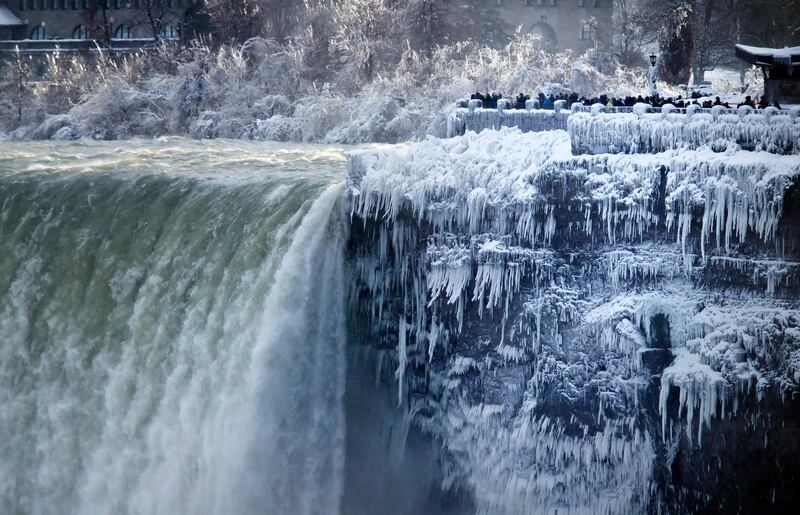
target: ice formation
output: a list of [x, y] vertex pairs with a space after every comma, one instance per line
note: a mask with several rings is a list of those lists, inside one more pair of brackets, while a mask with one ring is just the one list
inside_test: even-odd
[[757, 113], [744, 111], [726, 113], [722, 110], [688, 109], [681, 113], [662, 109], [661, 113], [575, 113], [569, 117], [568, 126], [575, 154], [614, 153], [655, 153], [678, 148], [696, 149], [709, 145], [724, 149], [728, 144], [735, 144], [746, 150], [759, 150], [780, 154], [800, 154], [800, 118], [797, 111], [780, 111], [776, 113], [768, 110]]
[[[700, 507], [711, 498], [688, 483], [671, 485], [661, 471], [688, 465], [681, 450], [723, 445], [707, 436], [720, 424], [749, 424], [766, 435], [773, 423], [759, 406], [771, 399], [789, 399], [800, 383], [800, 319], [798, 305], [796, 210], [784, 201], [797, 193], [800, 158], [790, 152], [767, 152], [687, 144], [683, 134], [649, 154], [574, 155], [576, 132], [548, 131], [526, 134], [519, 129], [503, 128], [441, 140], [431, 138], [403, 149], [362, 151], [351, 154], [348, 166], [350, 205], [356, 267], [354, 297], [372, 314], [374, 342], [394, 352], [405, 373], [405, 400], [415, 409], [415, 422], [440, 440], [448, 485], [469, 487], [480, 513], [631, 513], [670, 506], [679, 511]], [[629, 114], [602, 123], [628, 124]], [[586, 122], [587, 133], [608, 128]], [[593, 118], [579, 113], [580, 124]]]
[[471, 109], [457, 108], [448, 116], [447, 136], [452, 137], [463, 135], [466, 131], [479, 132], [486, 130], [496, 130], [502, 127], [515, 127], [525, 132], [539, 132], [553, 130], [566, 130], [569, 111], [561, 111], [537, 109], [523, 110], [516, 109], [510, 110], [503, 110], [483, 108]]

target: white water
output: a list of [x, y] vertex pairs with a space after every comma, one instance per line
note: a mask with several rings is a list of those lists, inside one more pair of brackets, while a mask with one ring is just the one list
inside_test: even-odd
[[282, 147], [234, 142], [199, 142], [171, 139], [152, 142], [0, 143], [0, 513], [51, 514], [122, 514], [336, 513], [343, 487], [344, 447], [344, 328], [343, 227], [338, 206], [344, 161], [341, 149], [313, 146]]

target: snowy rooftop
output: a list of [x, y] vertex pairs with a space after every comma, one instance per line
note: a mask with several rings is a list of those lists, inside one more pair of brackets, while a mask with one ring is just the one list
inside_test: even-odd
[[23, 26], [27, 24], [17, 17], [4, 5], [0, 5], [0, 27], [7, 26]]
[[790, 62], [800, 64], [800, 46], [793, 47], [773, 48], [756, 47], [752, 46], [736, 44], [736, 55], [741, 59], [754, 64], [787, 64]]

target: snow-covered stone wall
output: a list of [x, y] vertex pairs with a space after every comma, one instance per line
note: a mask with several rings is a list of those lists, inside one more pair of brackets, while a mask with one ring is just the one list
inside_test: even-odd
[[[798, 501], [793, 485], [800, 477], [800, 447], [797, 392], [800, 385], [800, 208], [800, 156], [738, 150], [678, 149], [644, 155], [610, 154], [573, 156], [569, 134], [561, 130], [528, 134], [509, 128], [441, 140], [432, 138], [397, 151], [366, 150], [351, 154], [348, 170], [350, 190], [352, 291], [365, 339], [392, 355], [400, 403], [416, 424], [440, 441], [446, 487], [468, 489], [480, 513], [630, 513], [649, 511], [741, 511], [768, 504], [779, 511]], [[775, 484], [759, 484], [757, 466], [742, 472], [736, 461], [756, 458], [772, 464]]]

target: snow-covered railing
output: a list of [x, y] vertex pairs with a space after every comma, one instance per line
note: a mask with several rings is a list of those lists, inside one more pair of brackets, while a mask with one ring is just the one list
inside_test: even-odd
[[67, 39], [25, 40], [12, 40], [0, 41], [0, 54], [14, 54], [18, 51], [22, 53], [50, 53], [54, 52], [69, 53], [95, 53], [104, 51], [125, 52], [154, 49], [163, 44], [172, 45], [176, 43], [178, 39], [170, 38], [162, 38], [157, 41], [152, 38], [118, 39], [112, 39], [107, 41]]
[[702, 108], [694, 104], [682, 109], [669, 104], [655, 108], [647, 104], [637, 104], [632, 107], [609, 107], [598, 104], [591, 106], [572, 104], [568, 125], [574, 154], [617, 153], [657, 153], [678, 148], [694, 149], [708, 145], [721, 150], [734, 143], [745, 150], [762, 150], [777, 154], [800, 154], [800, 109], [782, 110], [771, 107], [756, 110], [746, 105], [735, 109], [722, 107]]
[[779, 154], [800, 154], [800, 109], [782, 110], [771, 107], [764, 109], [754, 109], [748, 106], [729, 108], [721, 106], [705, 108], [695, 105], [678, 108], [671, 104], [658, 107], [640, 103], [633, 106], [614, 106], [573, 104], [567, 111], [565, 101], [557, 101], [553, 109], [540, 109], [538, 101], [529, 99], [525, 109], [512, 109], [508, 99], [499, 99], [497, 109], [484, 108], [482, 101], [462, 99], [456, 102], [456, 108], [448, 120], [448, 137], [462, 135], [467, 131], [497, 130], [502, 127], [513, 126], [524, 132], [539, 132], [549, 130], [570, 130], [574, 154], [613, 153], [656, 153], [677, 148], [698, 148], [708, 144], [722, 149], [732, 142], [747, 150], [763, 150]]
[[448, 119], [448, 138], [462, 135], [467, 131], [480, 132], [484, 130], [496, 130], [502, 127], [517, 127], [524, 132], [538, 132], [552, 130], [566, 130], [569, 112], [566, 108], [566, 101], [557, 101], [553, 109], [539, 109], [536, 101], [529, 100], [526, 104], [526, 109], [512, 109], [509, 99], [499, 99], [497, 109], [483, 108], [481, 100], [469, 100], [457, 100], [455, 110]]
[[[680, 107], [676, 107], [671, 104], [655, 107], [648, 104], [638, 104], [646, 109], [646, 113], [687, 114], [687, 110], [694, 114], [730, 114], [739, 115], [741, 111], [745, 111], [749, 114], [759, 114], [764, 115], [768, 113], [777, 116], [791, 116], [797, 111], [793, 109], [778, 109], [773, 107], [769, 107], [764, 109], [756, 109], [747, 107], [729, 108], [722, 106], [715, 106], [711, 108], [703, 108], [698, 106]], [[611, 114], [627, 114], [636, 113], [637, 106], [602, 106], [602, 113]], [[588, 106], [581, 104], [573, 104], [571, 107], [571, 112], [591, 113], [594, 106]]]

